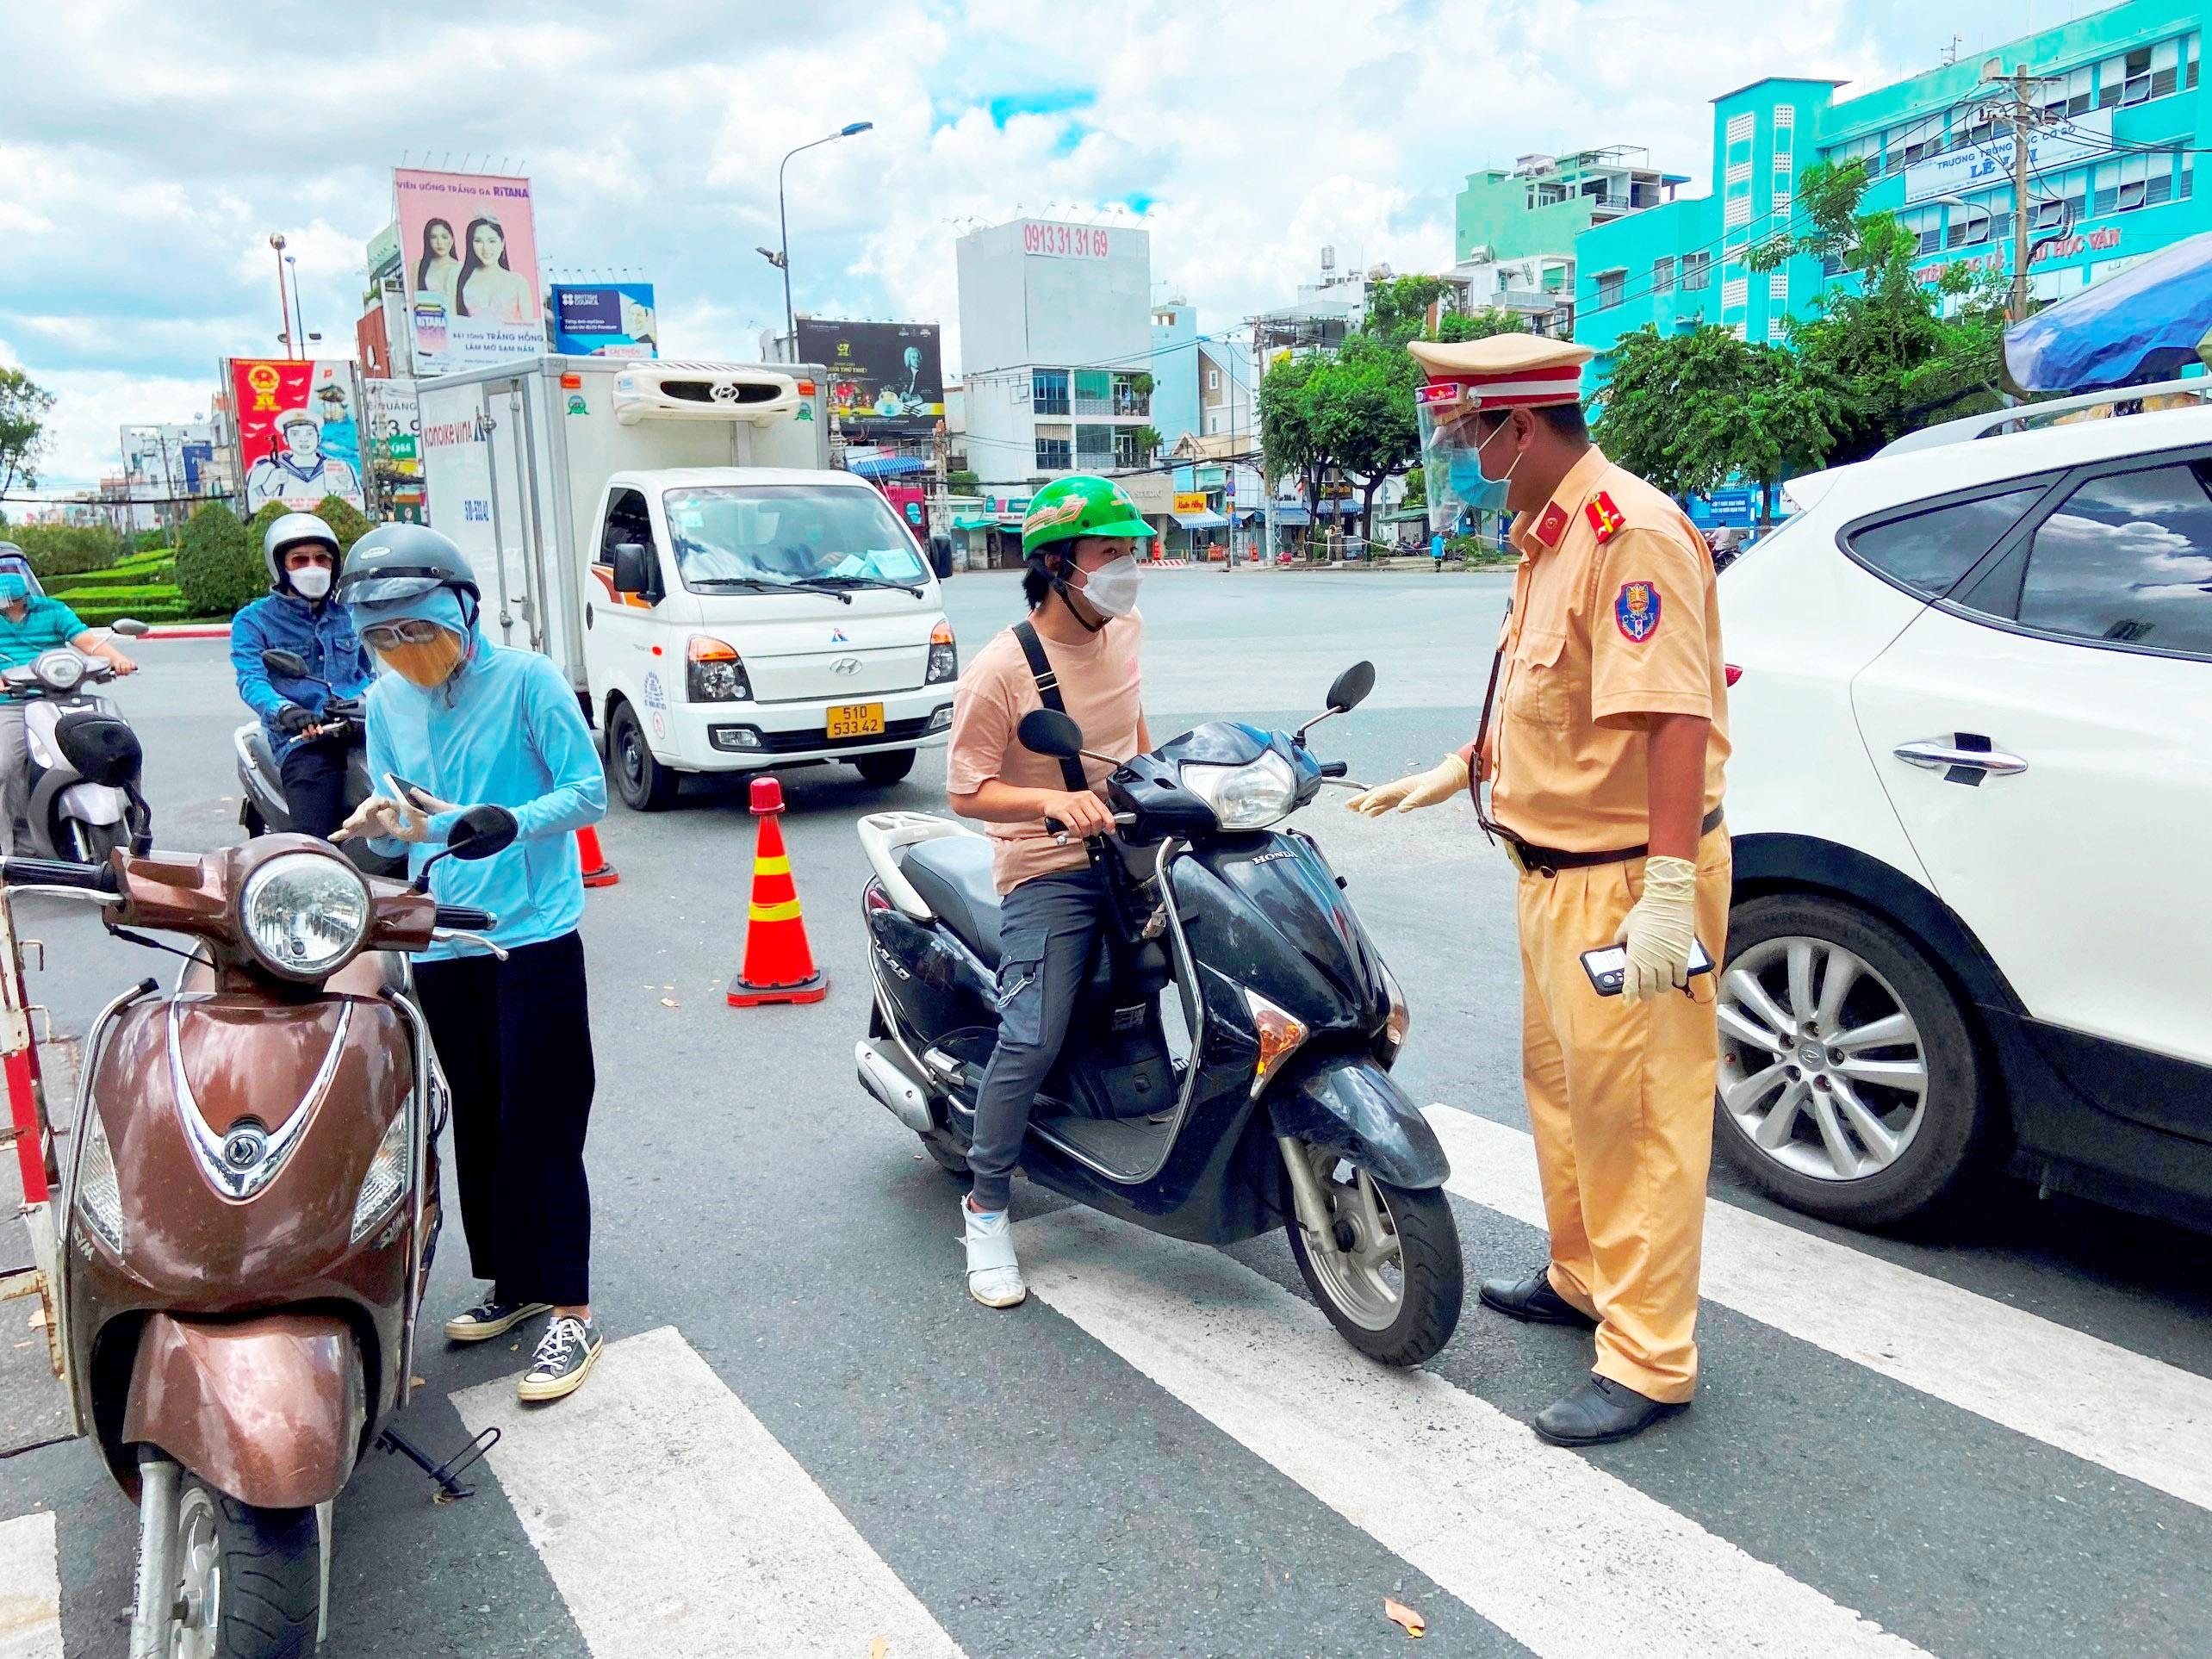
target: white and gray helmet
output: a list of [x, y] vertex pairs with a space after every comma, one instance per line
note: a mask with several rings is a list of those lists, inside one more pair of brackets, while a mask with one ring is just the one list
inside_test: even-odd
[[311, 544], [325, 548], [332, 561], [334, 575], [343, 559], [338, 534], [322, 519], [309, 513], [289, 513], [273, 520], [264, 535], [263, 553], [273, 590], [286, 591], [289, 588], [282, 557], [292, 547]]

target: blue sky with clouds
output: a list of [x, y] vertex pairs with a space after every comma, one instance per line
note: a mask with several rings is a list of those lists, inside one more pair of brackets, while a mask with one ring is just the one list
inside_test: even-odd
[[1224, 0], [1202, 7], [922, 0], [839, 9], [657, 0], [407, 9], [239, 3], [215, 8], [76, 0], [7, 8], [11, 85], [0, 110], [0, 354], [59, 395], [50, 485], [84, 486], [113, 464], [119, 425], [202, 414], [221, 356], [280, 353], [271, 231], [295, 254], [306, 317], [330, 356], [351, 356], [367, 239], [390, 218], [389, 168], [401, 162], [525, 167], [533, 180], [540, 260], [548, 268], [637, 270], [656, 283], [669, 355], [745, 357], [780, 313], [780, 279], [753, 250], [776, 239], [776, 162], [786, 149], [860, 119], [875, 128], [790, 165], [792, 260], [798, 308], [827, 315], [935, 319], [948, 326], [948, 367], [959, 363], [952, 242], [966, 226], [1025, 214], [1146, 226], [1160, 294], [1184, 293], [1209, 332], [1288, 299], [1328, 243], [1347, 261], [1432, 270], [1451, 261], [1451, 198], [1466, 171], [1531, 152], [1633, 143], [1704, 186], [1712, 96], [1767, 74], [1817, 74], [1873, 85], [1933, 65], [1956, 32], [1968, 53], [2070, 16], [2066, 0], [1808, 0], [1790, 8], [1735, 0]]

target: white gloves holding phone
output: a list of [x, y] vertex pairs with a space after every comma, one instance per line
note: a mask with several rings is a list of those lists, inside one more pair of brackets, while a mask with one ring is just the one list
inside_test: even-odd
[[430, 837], [431, 815], [458, 810], [451, 805], [438, 801], [417, 790], [412, 800], [378, 794], [367, 797], [329, 839], [336, 843], [357, 837], [390, 839], [413, 843], [426, 842]]
[[1687, 989], [1694, 936], [1695, 866], [1690, 860], [1655, 854], [1646, 860], [1642, 893], [1622, 923], [1614, 941], [1625, 946], [1623, 996], [1631, 1000], [1650, 1000], [1668, 988]]

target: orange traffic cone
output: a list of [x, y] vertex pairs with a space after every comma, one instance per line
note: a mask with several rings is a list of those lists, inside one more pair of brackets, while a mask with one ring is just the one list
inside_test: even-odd
[[619, 879], [618, 873], [606, 861], [593, 825], [586, 825], [576, 830], [583, 885], [587, 888], [608, 886], [618, 884]]
[[785, 810], [779, 781], [772, 776], [755, 776], [750, 786], [750, 809], [760, 819], [746, 948], [743, 966], [728, 988], [727, 1003], [740, 1007], [774, 1003], [813, 1003], [827, 997], [828, 979], [814, 966], [777, 817]]

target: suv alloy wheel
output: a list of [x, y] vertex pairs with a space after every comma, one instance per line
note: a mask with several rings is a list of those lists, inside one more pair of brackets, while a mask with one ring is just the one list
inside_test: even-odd
[[1731, 912], [1727, 961], [1718, 991], [1721, 1055], [1717, 1083], [1716, 1140], [1751, 1184], [1788, 1205], [1830, 1221], [1859, 1226], [1896, 1222], [1930, 1209], [1956, 1189], [1982, 1148], [1985, 1113], [1974, 1041], [1952, 989], [1907, 937], [1856, 906], [1817, 894], [1770, 894], [1747, 899]]

